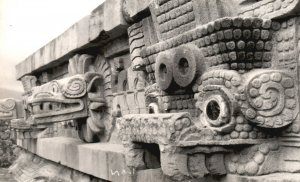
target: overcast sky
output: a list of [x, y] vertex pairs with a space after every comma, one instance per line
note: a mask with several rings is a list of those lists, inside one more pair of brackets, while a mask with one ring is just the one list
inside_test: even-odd
[[73, 24], [89, 13], [104, 1], [102, 0], [0, 0], [0, 88], [6, 88], [16, 90], [23, 90], [20, 81], [16, 82], [15, 69], [15, 65], [20, 62], [40, 48], [62, 33]]

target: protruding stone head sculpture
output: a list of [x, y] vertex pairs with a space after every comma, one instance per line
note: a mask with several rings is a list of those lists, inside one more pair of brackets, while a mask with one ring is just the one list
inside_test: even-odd
[[98, 58], [94, 59], [94, 57], [87, 55], [75, 55], [69, 62], [69, 76], [58, 80], [54, 80], [40, 86], [34, 87], [31, 92], [26, 101], [26, 105], [31, 114], [33, 125], [47, 124], [69, 120], [75, 120], [78, 127], [79, 137], [88, 142], [98, 141], [102, 135], [105, 135], [105, 123], [109, 114], [107, 113], [108, 111], [107, 99], [109, 98], [106, 84], [110, 83], [110, 69], [104, 59]]
[[9, 98], [7, 99], [0, 100], [0, 120], [9, 120], [23, 117], [24, 115], [23, 105], [21, 101], [18, 101], [14, 99]]

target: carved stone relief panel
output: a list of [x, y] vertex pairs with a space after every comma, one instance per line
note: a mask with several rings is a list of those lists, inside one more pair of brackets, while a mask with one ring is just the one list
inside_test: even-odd
[[[159, 0], [150, 4], [151, 16], [134, 24], [128, 29], [131, 46], [131, 55], [137, 70], [144, 70], [149, 84], [145, 90], [145, 102], [148, 114], [144, 115], [136, 114], [123, 115], [118, 120], [120, 138], [127, 150], [127, 160], [128, 166], [136, 168], [148, 168], [146, 157], [147, 145], [158, 145], [161, 167], [164, 174], [177, 181], [211, 175], [237, 174], [246, 176], [261, 175], [277, 172], [294, 172], [300, 167], [289, 167], [290, 161], [296, 162], [297, 158], [293, 153], [298, 151], [299, 119], [298, 60], [298, 17], [294, 16], [298, 12], [299, 1], [243, 1], [236, 3], [237, 1], [228, 2]], [[147, 40], [143, 26], [155, 31], [152, 35], [156, 41], [146, 44]], [[214, 4], [218, 4], [212, 12], [206, 10]], [[235, 11], [235, 7], [242, 7], [240, 12]], [[145, 19], [152, 24], [144, 24]]]
[[[291, 173], [300, 171], [299, 149], [300, 124], [299, 111], [299, 41], [300, 35], [299, 0], [263, 0], [259, 1], [247, 0], [238, 1], [234, 0], [156, 0], [151, 2], [148, 8], [141, 10], [144, 14], [139, 18], [130, 8], [128, 1], [118, 1], [118, 8], [122, 8], [127, 23], [131, 24], [127, 30], [128, 35], [123, 35], [101, 47], [97, 55], [77, 54], [70, 58], [68, 65], [68, 74], [64, 73], [54, 79], [45, 78], [42, 85], [36, 84], [37, 79], [32, 76], [26, 76], [22, 79], [25, 91], [28, 92], [25, 98], [25, 109], [30, 112], [23, 123], [43, 127], [48, 124], [69, 120], [74, 120], [80, 138], [87, 142], [109, 142], [116, 134], [124, 145], [127, 165], [134, 170], [161, 168], [164, 175], [176, 181], [189, 180], [209, 176], [218, 177], [230, 174], [245, 176], [256, 176], [279, 172]], [[135, 1], [131, 4], [140, 4]], [[115, 138], [113, 142], [119, 143]]]

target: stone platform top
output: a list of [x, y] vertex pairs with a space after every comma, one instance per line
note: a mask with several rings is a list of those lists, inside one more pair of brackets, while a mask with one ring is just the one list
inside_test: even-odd
[[[151, 0], [145, 0], [141, 1], [135, 0], [107, 0], [91, 12], [91, 14], [83, 18], [73, 25], [63, 33], [35, 52], [17, 65], [16, 64], [17, 79], [19, 80], [24, 76], [33, 72], [44, 70], [54, 65], [58, 65], [66, 61], [75, 54], [83, 50], [92, 48], [96, 49], [104, 45], [111, 40], [124, 34], [127, 34], [128, 23], [127, 22], [136, 17], [140, 13], [146, 10]], [[122, 10], [123, 5], [126, 10], [126, 14], [124, 17]]]

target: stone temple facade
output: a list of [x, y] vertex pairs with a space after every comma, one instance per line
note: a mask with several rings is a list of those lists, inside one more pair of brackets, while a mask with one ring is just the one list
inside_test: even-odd
[[[16, 66], [17, 78], [24, 86], [23, 101], [16, 108], [5, 102], [2, 118], [10, 122], [11, 133], [19, 147], [17, 151], [18, 158], [9, 169], [18, 181], [34, 180], [55, 181], [169, 182], [174, 181], [194, 182], [199, 181], [300, 181], [300, 118], [299, 113], [300, 39], [300, 0], [107, 0], [86, 16], [59, 36], [37, 51]], [[5, 117], [5, 111], [11, 112], [11, 117]]]

